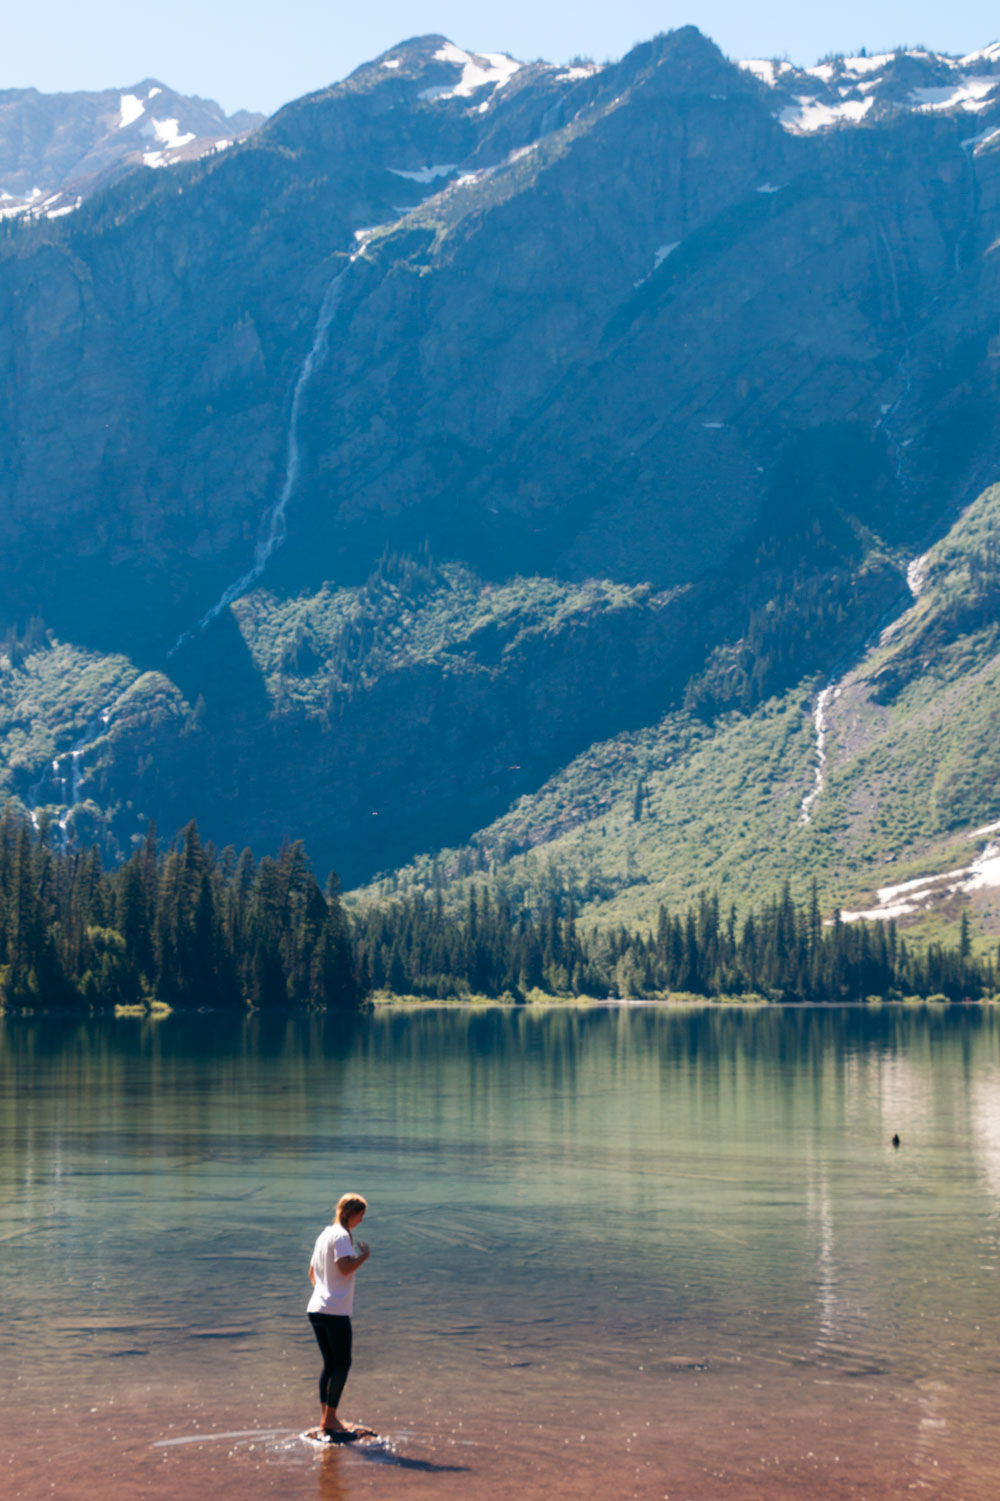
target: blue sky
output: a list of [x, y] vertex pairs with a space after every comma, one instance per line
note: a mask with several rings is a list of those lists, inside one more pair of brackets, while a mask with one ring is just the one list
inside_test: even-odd
[[805, 5], [799, 0], [702, 0], [698, 4], [652, 3], [648, 0], [576, 0], [547, 5], [536, 0], [508, 0], [503, 6], [468, 0], [368, 0], [348, 6], [340, 0], [173, 0], [161, 6], [139, 6], [135, 0], [45, 0], [45, 5], [9, 7], [4, 27], [0, 88], [35, 86], [45, 91], [125, 86], [154, 75], [182, 92], [215, 96], [229, 111], [242, 106], [271, 112], [283, 102], [345, 76], [354, 67], [409, 36], [440, 31], [462, 47], [562, 62], [577, 54], [604, 60], [621, 56], [634, 44], [662, 30], [693, 22], [733, 57], [782, 56], [810, 65], [828, 51], [876, 50], [902, 43], [923, 43], [938, 50], [964, 53], [1000, 35], [1000, 10], [983, 0], [867, 0], [841, 0], [826, 6]]

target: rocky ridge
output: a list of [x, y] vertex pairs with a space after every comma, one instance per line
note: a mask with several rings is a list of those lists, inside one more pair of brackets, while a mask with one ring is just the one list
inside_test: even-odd
[[[922, 48], [901, 48], [889, 53], [831, 57], [805, 70], [782, 60], [743, 60], [738, 65], [761, 81], [773, 96], [775, 118], [788, 131], [808, 134], [837, 125], [880, 122], [902, 113], [965, 115], [973, 119], [995, 106], [1000, 85], [1000, 41], [960, 58], [934, 53]], [[966, 139], [962, 145], [975, 149], [987, 145], [993, 126]]]

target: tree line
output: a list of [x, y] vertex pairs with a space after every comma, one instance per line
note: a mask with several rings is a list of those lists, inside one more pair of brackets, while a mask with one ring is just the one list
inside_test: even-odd
[[733, 906], [723, 913], [718, 895], [705, 896], [676, 914], [661, 905], [651, 932], [630, 931], [624, 926], [583, 931], [571, 891], [553, 886], [537, 914], [484, 884], [471, 886], [462, 913], [447, 913], [441, 890], [422, 891], [372, 907], [355, 920], [355, 941], [365, 986], [438, 999], [471, 992], [520, 1000], [535, 989], [566, 996], [655, 998], [683, 992], [706, 997], [756, 995], [791, 1002], [858, 1000], [868, 996], [941, 996], [954, 1001], [992, 996], [1000, 980], [1000, 963], [973, 953], [968, 917], [963, 917], [959, 945], [916, 948], [897, 932], [896, 923], [823, 921], [815, 882], [807, 904], [796, 904], [788, 888], [741, 919]]
[[266, 856], [257, 863], [250, 851], [217, 850], [203, 843], [193, 822], [165, 849], [158, 848], [154, 827], [130, 858], [111, 872], [104, 869], [97, 849], [54, 849], [50, 823], [41, 816], [37, 829], [11, 812], [9, 804], [0, 817], [0, 1003], [11, 1007], [84, 1008], [164, 1002], [172, 1007], [274, 1008], [291, 1006], [356, 1007], [364, 997], [357, 979], [351, 934], [334, 878], [320, 891], [300, 842], [287, 844], [276, 858]]
[[162, 1002], [174, 1008], [358, 1008], [374, 990], [437, 999], [476, 994], [521, 1002], [536, 990], [563, 996], [655, 998], [682, 992], [706, 997], [756, 995], [784, 1001], [842, 1001], [874, 996], [940, 996], [954, 1001], [992, 996], [1000, 981], [1000, 962], [973, 953], [967, 916], [956, 947], [909, 945], [893, 923], [824, 923], [814, 882], [808, 903], [796, 904], [789, 889], [740, 918], [734, 906], [723, 912], [718, 896], [705, 896], [679, 913], [661, 906], [651, 931], [583, 927], [572, 891], [556, 877], [538, 908], [485, 883], [471, 883], [458, 911], [446, 906], [440, 884], [346, 913], [334, 874], [321, 890], [299, 840], [262, 859], [203, 843], [193, 821], [166, 848], [158, 845], [154, 828], [126, 862], [106, 871], [96, 849], [56, 849], [50, 823], [41, 816], [36, 827], [6, 806], [0, 817], [0, 1004], [11, 1008], [88, 1009]]

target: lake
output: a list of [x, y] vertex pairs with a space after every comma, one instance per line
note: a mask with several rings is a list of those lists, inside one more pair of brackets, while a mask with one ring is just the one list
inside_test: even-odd
[[[1000, 1453], [995, 1414], [1000, 1352], [1000, 1017], [992, 1008], [609, 1008], [384, 1010], [362, 1018], [171, 1016], [158, 1020], [0, 1018], [0, 1473], [8, 1497], [253, 1498], [449, 1497], [880, 1498], [910, 1493], [967, 1501], [994, 1496]], [[313, 1449], [298, 1434], [318, 1420], [318, 1354], [305, 1314], [311, 1244], [343, 1191], [360, 1190], [371, 1203], [362, 1233], [373, 1249], [355, 1287], [355, 1361], [340, 1413], [369, 1422], [383, 1438], [368, 1448]]]

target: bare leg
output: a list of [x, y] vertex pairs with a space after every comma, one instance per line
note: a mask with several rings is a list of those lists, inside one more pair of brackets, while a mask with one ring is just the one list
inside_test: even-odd
[[322, 1409], [321, 1429], [325, 1432], [353, 1432], [354, 1430], [340, 1421], [335, 1407], [324, 1405]]

